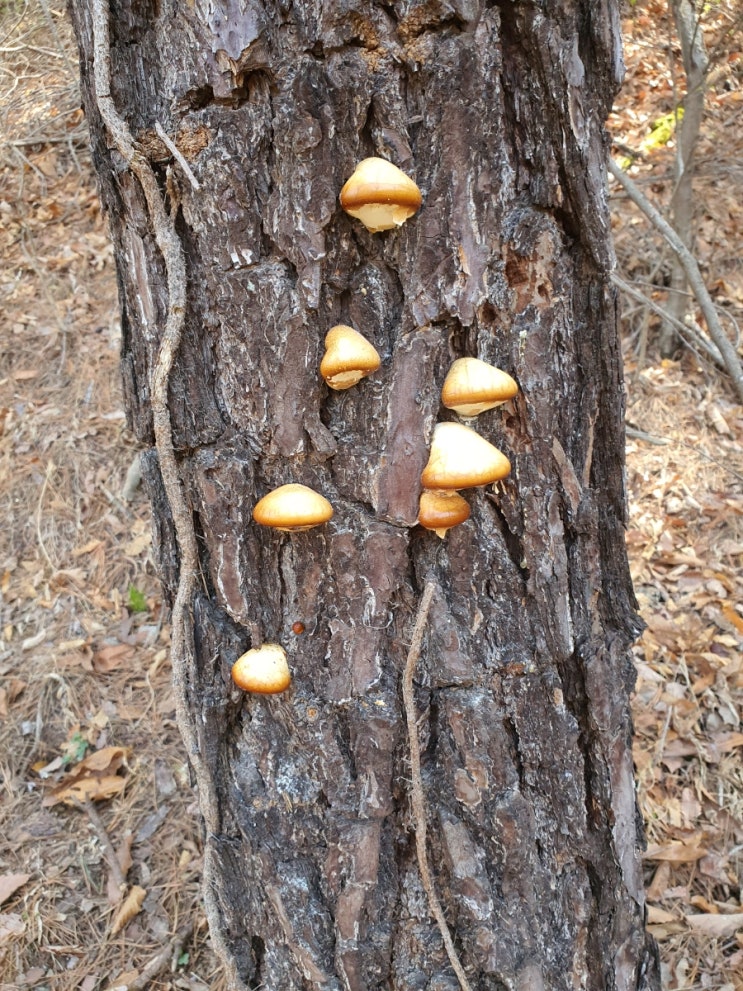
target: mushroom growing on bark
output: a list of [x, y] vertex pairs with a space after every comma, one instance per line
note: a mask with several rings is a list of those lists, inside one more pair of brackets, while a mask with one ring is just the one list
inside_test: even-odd
[[360, 162], [341, 190], [340, 197], [341, 205], [345, 211], [363, 223], [372, 233], [396, 228], [412, 217], [421, 205], [422, 196], [415, 182], [393, 164], [381, 158], [371, 157]]
[[261, 525], [272, 527], [279, 530], [293, 532], [306, 530], [326, 522], [333, 517], [333, 509], [328, 500], [312, 489], [301, 484], [292, 483], [284, 485], [270, 492], [257, 503], [253, 511], [253, 519]]
[[327, 333], [325, 340], [326, 352], [320, 364], [320, 373], [329, 387], [335, 390], [344, 390], [350, 388], [379, 367], [381, 363], [380, 357], [373, 345], [354, 329], [345, 325], [336, 325]]
[[435, 531], [438, 536], [443, 539], [449, 529], [467, 520], [470, 515], [470, 507], [464, 498], [454, 491], [432, 491], [424, 490], [420, 498], [418, 523], [425, 528]]
[[242, 654], [233, 665], [231, 672], [232, 679], [236, 686], [246, 691], [263, 694], [275, 694], [285, 690], [290, 686], [291, 678], [285, 651], [279, 644], [265, 643]]
[[465, 357], [456, 360], [452, 365], [445, 379], [441, 396], [443, 405], [453, 410], [463, 417], [470, 418], [504, 403], [518, 394], [518, 385], [512, 377], [497, 367], [474, 357]]
[[502, 452], [472, 429], [462, 424], [450, 422], [435, 425], [429, 459], [420, 479], [424, 489], [437, 490], [453, 490], [489, 484], [507, 476], [511, 469], [510, 461]]

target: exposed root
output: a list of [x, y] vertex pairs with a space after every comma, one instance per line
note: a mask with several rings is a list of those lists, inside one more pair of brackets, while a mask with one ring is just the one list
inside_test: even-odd
[[142, 188], [157, 245], [165, 262], [168, 296], [168, 312], [150, 385], [155, 441], [162, 481], [174, 523], [180, 559], [178, 583], [171, 619], [171, 656], [178, 725], [186, 745], [199, 790], [199, 799], [206, 829], [203, 893], [213, 944], [231, 970], [234, 988], [244, 987], [236, 972], [234, 962], [221, 933], [221, 916], [212, 884], [212, 852], [210, 838], [220, 831], [218, 805], [209, 773], [201, 758], [198, 735], [188, 704], [189, 686], [194, 680], [194, 653], [190, 613], [199, 567], [198, 549], [193, 524], [184, 493], [173, 444], [168, 398], [170, 374], [181, 340], [186, 308], [186, 272], [183, 248], [175, 229], [175, 216], [168, 213], [153, 170], [148, 160], [136, 146], [128, 126], [115, 107], [110, 92], [111, 67], [109, 27], [109, 6], [107, 0], [91, 0], [93, 32], [95, 95], [101, 117], [116, 148], [126, 161]]
[[413, 814], [417, 856], [422, 882], [427, 895], [431, 912], [438, 926], [452, 967], [463, 991], [472, 991], [452, 938], [440, 902], [436, 893], [427, 855], [427, 813], [421, 772], [420, 751], [417, 726], [417, 713], [415, 704], [413, 680], [422, 645], [422, 641], [436, 583], [429, 580], [426, 584], [419, 604], [403, 677], [403, 698], [405, 709], [411, 768], [411, 802]]

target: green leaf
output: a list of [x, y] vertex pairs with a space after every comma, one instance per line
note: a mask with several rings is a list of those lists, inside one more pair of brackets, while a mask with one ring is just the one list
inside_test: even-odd
[[189, 961], [189, 952], [184, 952], [178, 957], [177, 962], [177, 966], [186, 966]]
[[138, 613], [148, 612], [148, 607], [145, 595], [133, 585], [130, 585], [128, 591], [128, 607], [131, 612]]
[[62, 757], [62, 762], [63, 766], [79, 763], [85, 755], [88, 746], [88, 742], [80, 732], [76, 732], [70, 738], [65, 745], [66, 751]]
[[677, 128], [683, 119], [683, 106], [663, 116], [655, 121], [648, 136], [644, 138], [640, 145], [641, 151], [646, 152], [665, 146], [673, 137]]

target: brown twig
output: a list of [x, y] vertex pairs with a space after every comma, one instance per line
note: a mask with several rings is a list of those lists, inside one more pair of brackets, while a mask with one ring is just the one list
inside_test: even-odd
[[427, 812], [421, 770], [420, 747], [417, 728], [418, 716], [415, 703], [413, 679], [421, 650], [424, 632], [436, 584], [429, 580], [426, 584], [419, 604], [404, 672], [402, 688], [406, 718], [411, 768], [411, 796], [417, 856], [422, 883], [428, 899], [430, 909], [439, 929], [452, 967], [463, 991], [472, 991], [468, 981], [448, 927], [441, 904], [436, 893], [427, 855]]
[[672, 443], [670, 439], [652, 435], [633, 427], [626, 425], [625, 432], [627, 437], [637, 439], [656, 446], [665, 446]]
[[125, 986], [127, 991], [145, 991], [149, 986], [151, 981], [169, 966], [172, 972], [175, 972], [178, 958], [182, 955], [184, 945], [191, 939], [195, 928], [194, 923], [190, 922], [182, 927], [175, 935], [169, 944], [149, 961], [138, 976]]
[[155, 125], [156, 132], [179, 165], [191, 184], [194, 190], [199, 191], [201, 186], [193, 173], [188, 163], [175, 144], [158, 121]]
[[77, 808], [86, 813], [98, 838], [100, 845], [109, 868], [115, 885], [122, 895], [126, 888], [126, 881], [117, 854], [103, 822], [91, 801], [81, 801], [72, 795], [72, 801]]
[[610, 158], [608, 164], [609, 172], [622, 186], [629, 197], [646, 217], [657, 231], [661, 233], [678, 257], [684, 269], [690, 287], [702, 311], [710, 334], [719, 351], [726, 369], [731, 378], [738, 398], [743, 402], [743, 367], [736, 351], [724, 331], [720, 322], [712, 299], [706, 287], [696, 260], [670, 225], [644, 195], [630, 177]]
[[688, 324], [679, 320], [653, 300], [620, 277], [615, 272], [610, 276], [613, 283], [620, 291], [642, 303], [666, 321], [673, 325], [677, 332], [686, 340], [689, 347], [696, 352], [697, 348], [720, 367], [725, 368], [724, 363], [718, 349], [712, 342], [708, 341], [702, 329], [696, 321], [690, 320]]

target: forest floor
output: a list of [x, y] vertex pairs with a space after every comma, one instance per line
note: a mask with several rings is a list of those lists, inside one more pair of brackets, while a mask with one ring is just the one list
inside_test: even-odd
[[[141, 489], [126, 495], [124, 481], [137, 452], [122, 410], [118, 365], [120, 333], [112, 252], [96, 194], [76, 85], [76, 59], [61, 2], [0, 2], [0, 419], [0, 774], [0, 989], [220, 989], [226, 986], [210, 945], [199, 897], [201, 858], [199, 822], [175, 719], [168, 656], [168, 629], [150, 556], [149, 509]], [[671, 991], [743, 991], [743, 594], [743, 411], [723, 375], [686, 349], [673, 361], [657, 357], [657, 317], [629, 299], [624, 304], [630, 515], [628, 546], [645, 632], [636, 646], [635, 751], [641, 809], [646, 820], [650, 926], [661, 947], [665, 987]], [[705, 6], [704, 38], [714, 59], [695, 181], [696, 252], [720, 312], [733, 334], [743, 318], [743, 42], [734, 0]], [[636, 0], [624, 23], [628, 80], [609, 123], [619, 158], [633, 150], [632, 176], [657, 204], [666, 206], [672, 190], [673, 132], [657, 133], [684, 88], [679, 56], [664, 0]], [[611, 208], [621, 277], [661, 304], [671, 256], [633, 205], [614, 190]]]

